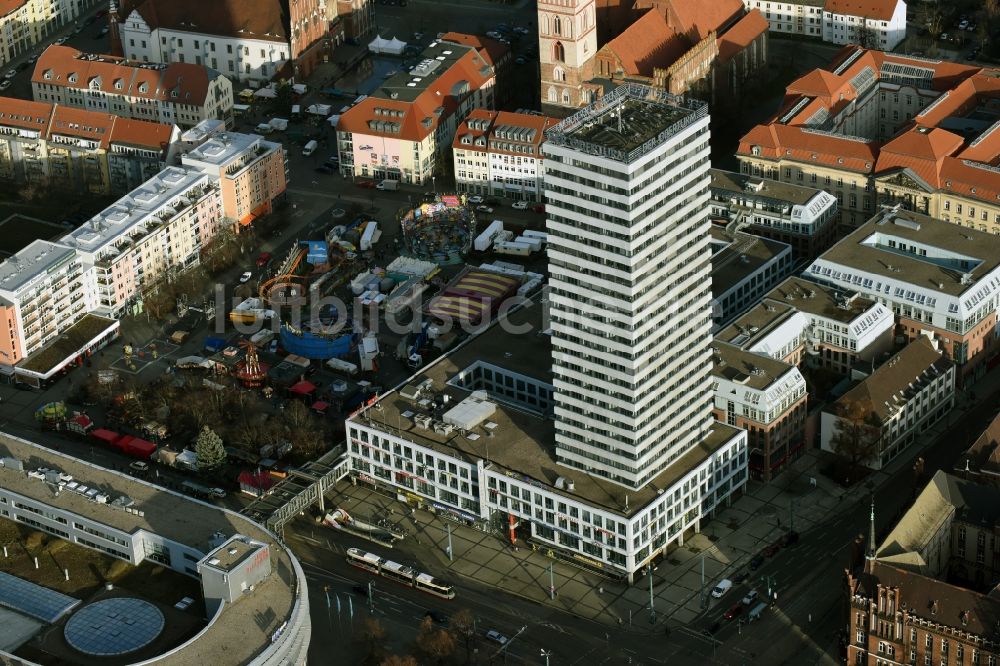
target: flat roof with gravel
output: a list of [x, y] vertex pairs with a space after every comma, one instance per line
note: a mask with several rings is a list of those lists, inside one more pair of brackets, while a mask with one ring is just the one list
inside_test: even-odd
[[[269, 545], [273, 572], [252, 594], [244, 595], [238, 603], [226, 606], [206, 630], [174, 652], [156, 659], [158, 664], [184, 666], [191, 664], [246, 664], [272, 644], [272, 636], [291, 615], [296, 595], [296, 575], [291, 554], [262, 526], [234, 512], [211, 505], [35, 444], [5, 433], [0, 433], [0, 457], [15, 457], [24, 463], [25, 472], [0, 467], [0, 487], [34, 500], [90, 519], [130, 534], [144, 530], [206, 553], [210, 552], [209, 541], [218, 531], [228, 536], [241, 534]], [[62, 492], [56, 497], [46, 482], [28, 477], [26, 472], [41, 467], [61, 471], [111, 497], [128, 496], [143, 515], [131, 513], [110, 504], [100, 504], [74, 492]]]

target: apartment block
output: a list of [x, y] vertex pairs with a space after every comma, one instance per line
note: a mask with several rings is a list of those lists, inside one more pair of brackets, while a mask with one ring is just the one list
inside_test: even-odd
[[741, 349], [800, 366], [825, 368], [846, 375], [854, 365], [872, 367], [883, 360], [892, 348], [895, 323], [892, 311], [880, 302], [862, 297], [857, 291], [843, 290], [795, 276], [787, 279], [765, 296], [759, 304], [738, 317], [728, 326], [716, 334], [716, 339], [735, 345]]
[[953, 408], [955, 397], [955, 365], [937, 350], [928, 338], [919, 336], [831, 405], [824, 407], [821, 417], [821, 432], [820, 443], [823, 450], [837, 452], [836, 439], [840, 430], [851, 425], [841, 415], [841, 410], [853, 404], [864, 406], [866, 423], [870, 423], [877, 433], [872, 456], [857, 461], [872, 469], [882, 469], [917, 440]]
[[8, 375], [16, 373], [19, 381], [36, 386], [96, 349], [102, 347], [117, 335], [119, 322], [88, 314], [86, 269], [82, 257], [67, 244], [36, 240], [0, 264], [0, 373]]
[[712, 256], [712, 303], [713, 331], [717, 330], [758, 301], [765, 294], [791, 273], [794, 265], [791, 247], [784, 243], [762, 238], [741, 231], [731, 231], [717, 225], [710, 227]]
[[718, 421], [747, 431], [749, 478], [769, 482], [804, 450], [807, 407], [807, 389], [804, 377], [796, 366], [761, 354], [744, 350], [735, 345], [716, 339], [713, 344], [713, 387], [714, 395], [713, 416]]
[[500, 196], [520, 201], [542, 202], [544, 172], [542, 146], [545, 130], [557, 123], [555, 119], [537, 115], [476, 109], [458, 126], [452, 146], [457, 191], [472, 194]]
[[174, 125], [121, 118], [116, 115], [12, 98], [0, 98], [0, 178], [30, 185], [81, 194], [111, 194], [126, 191], [156, 174], [173, 159], [173, 145], [179, 136], [179, 129]]
[[423, 51], [417, 66], [387, 78], [374, 92], [342, 114], [336, 128], [341, 172], [344, 176], [396, 180], [406, 183], [421, 184], [431, 182], [441, 160], [452, 161], [450, 150], [457, 130], [462, 121], [477, 108], [493, 109], [495, 76], [493, 68], [475, 48], [451, 42], [434, 42]]
[[829, 67], [813, 70], [788, 86], [783, 108], [765, 124], [758, 125], [742, 138], [737, 152], [741, 173], [823, 189], [837, 197], [842, 226], [854, 229], [884, 205], [896, 205], [981, 231], [1000, 233], [1000, 205], [994, 164], [1000, 156], [999, 114], [993, 101], [1000, 90], [1000, 80], [995, 69], [852, 47], [843, 48]]
[[939, 470], [882, 542], [875, 539], [873, 506], [867, 552], [862, 570], [847, 572], [847, 663], [874, 666], [887, 663], [922, 664], [973, 664], [995, 666], [1000, 655], [997, 639], [996, 617], [1000, 614], [1000, 603], [992, 591], [1000, 578], [1000, 541], [996, 537], [1000, 493], [994, 487], [979, 485]]
[[32, 77], [32, 95], [36, 101], [107, 113], [121, 117], [175, 125], [189, 129], [203, 120], [220, 119], [232, 126], [233, 91], [231, 82], [218, 72], [205, 66], [188, 63], [144, 63], [113, 56], [84, 53], [68, 46], [54, 45], [47, 48], [36, 62]]
[[223, 213], [227, 221], [235, 223], [237, 229], [251, 223], [255, 219], [272, 211], [275, 199], [284, 194], [287, 186], [287, 157], [282, 144], [264, 140], [261, 136], [236, 133], [221, 133], [206, 139], [197, 147], [183, 155], [181, 159], [182, 164], [209, 175], [219, 185]]
[[766, 17], [772, 33], [811, 36], [833, 44], [858, 44], [883, 50], [892, 50], [906, 38], [906, 3], [902, 0], [800, 0], [796, 2], [761, 0], [743, 0], [746, 10], [757, 9]]
[[999, 299], [996, 292], [1000, 283], [1000, 239], [996, 235], [958, 226], [922, 214], [891, 208], [874, 217], [811, 263], [805, 273], [810, 279], [847, 290], [853, 290], [890, 308], [897, 319], [896, 334], [910, 340], [930, 336], [958, 366], [959, 384], [985, 373], [988, 361], [995, 353]]
[[832, 244], [836, 230], [837, 200], [830, 194], [822, 190], [718, 169], [711, 169], [712, 180], [710, 188], [713, 220], [725, 221], [729, 228], [744, 231], [790, 245], [796, 258], [813, 258]]
[[20, 57], [34, 50], [36, 46], [47, 40], [62, 28], [79, 20], [101, 3], [97, 0], [9, 0], [0, 7], [0, 66]]

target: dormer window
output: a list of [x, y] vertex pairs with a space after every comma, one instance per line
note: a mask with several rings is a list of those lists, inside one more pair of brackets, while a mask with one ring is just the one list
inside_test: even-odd
[[44, 80], [45, 79], [49, 80], [53, 79], [52, 70], [46, 70], [43, 75]]
[[115, 81], [114, 85], [115, 89], [119, 90], [123, 89], [123, 83], [122, 79], [119, 79]]
[[68, 82], [71, 83], [76, 83], [78, 79], [77, 74], [73, 73], [68, 76]]
[[139, 84], [138, 91], [141, 93], [146, 93], [148, 89], [148, 85], [144, 82]]

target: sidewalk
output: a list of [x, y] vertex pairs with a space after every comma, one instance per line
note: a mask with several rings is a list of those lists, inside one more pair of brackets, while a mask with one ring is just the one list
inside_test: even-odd
[[[525, 546], [516, 551], [500, 537], [448, 521], [421, 510], [408, 517], [402, 503], [366, 488], [341, 482], [330, 502], [362, 516], [387, 513], [390, 520], [411, 535], [395, 547], [432, 573], [446, 578], [462, 576], [488, 586], [610, 626], [622, 625], [640, 633], [662, 633], [666, 622], [672, 627], [689, 624], [701, 615], [702, 565], [706, 587], [745, 568], [752, 557], [788, 531], [791, 520], [796, 531], [804, 534], [838, 514], [843, 502], [863, 501], [875, 489], [912, 463], [922, 450], [914, 447], [891, 463], [887, 469], [872, 473], [859, 489], [846, 490], [817, 472], [821, 457], [819, 450], [808, 450], [796, 465], [801, 471], [791, 484], [780, 478], [772, 484], [750, 483], [748, 491], [703, 526], [703, 533], [687, 536], [684, 545], [670, 552], [652, 575], [656, 623], [650, 623], [648, 577], [639, 578], [633, 586], [611, 581]], [[965, 391], [958, 395], [958, 406], [949, 417], [927, 432], [929, 442], [962, 417], [974, 403]], [[974, 387], [978, 403], [1000, 388], [1000, 371], [988, 374]], [[447, 553], [449, 527], [455, 559], [450, 563]], [[550, 599], [550, 566], [556, 595]]]

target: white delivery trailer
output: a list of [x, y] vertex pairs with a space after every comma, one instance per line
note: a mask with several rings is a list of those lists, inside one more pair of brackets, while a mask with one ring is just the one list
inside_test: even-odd
[[394, 191], [398, 190], [399, 181], [391, 180], [386, 180], [379, 182], [376, 186], [378, 190], [385, 191]]
[[289, 122], [287, 119], [279, 118], [271, 118], [270, 123], [271, 127], [276, 131], [286, 131], [288, 127]]
[[531, 237], [525, 236], [520, 236], [515, 239], [515, 242], [522, 243], [529, 246], [533, 252], [541, 250], [542, 244], [542, 240], [538, 238]]
[[532, 251], [530, 246], [523, 243], [520, 243], [508, 241], [499, 241], [494, 246], [494, 251], [499, 254], [504, 254], [518, 256], [526, 256], [530, 255]]
[[359, 245], [362, 251], [366, 251], [371, 250], [375, 243], [377, 243], [381, 235], [377, 221], [369, 221], [361, 236]]
[[333, 358], [326, 362], [327, 366], [334, 371], [341, 372], [350, 376], [356, 375], [358, 371], [358, 367], [357, 365], [341, 359]]
[[522, 235], [526, 237], [537, 238], [541, 240], [543, 245], [547, 244], [547, 233], [545, 232], [534, 230], [525, 230]]
[[503, 222], [500, 220], [493, 220], [474, 241], [474, 250], [482, 252], [487, 251], [499, 234], [503, 233]]

